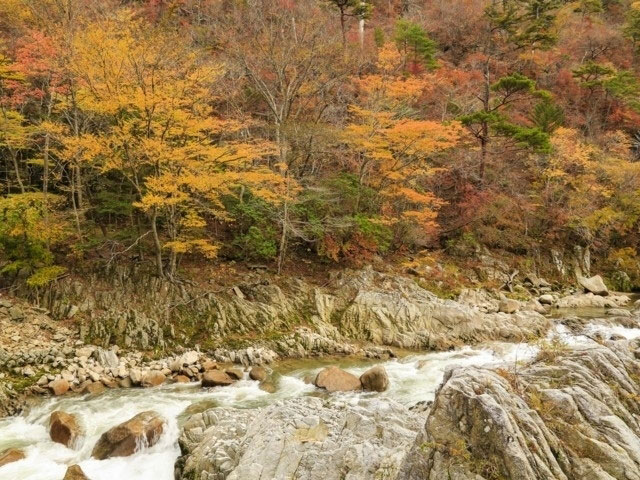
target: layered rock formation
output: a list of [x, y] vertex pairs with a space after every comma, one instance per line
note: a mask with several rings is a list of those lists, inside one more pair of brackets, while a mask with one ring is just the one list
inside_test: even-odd
[[546, 361], [535, 363], [519, 371], [468, 368], [449, 371], [437, 395], [424, 429], [405, 461], [399, 478], [406, 480], [472, 479], [479, 480], [517, 479], [522, 480], [640, 479], [640, 369], [638, 344], [621, 341], [577, 347], [572, 351], [541, 352]]
[[176, 479], [239, 480], [288, 480], [293, 479], [318, 480], [379, 480], [396, 478], [403, 459], [424, 419], [414, 414], [403, 406], [389, 400], [360, 399], [356, 402], [325, 401], [318, 398], [307, 397], [283, 401], [260, 410], [213, 409], [193, 416], [186, 424], [180, 440], [183, 455], [178, 461]]
[[[278, 285], [269, 281], [268, 275], [260, 274], [233, 288], [209, 293], [198, 290], [177, 289], [154, 279], [135, 279], [134, 275], [112, 274], [110, 289], [104, 280], [88, 279], [86, 284], [69, 281], [61, 282], [55, 295], [50, 298], [48, 306], [56, 316], [68, 315], [69, 303], [77, 299], [77, 308], [74, 314], [83, 319], [82, 338], [107, 346], [114, 343], [126, 347], [146, 348], [174, 343], [197, 343], [203, 334], [208, 339], [219, 339], [222, 345], [226, 336], [263, 335], [262, 344], [282, 356], [305, 356], [323, 354], [352, 354], [359, 350], [352, 341], [407, 348], [425, 348], [444, 349], [463, 343], [474, 343], [493, 339], [516, 340], [542, 334], [549, 324], [531, 305], [523, 304], [512, 314], [482, 311], [478, 306], [441, 299], [419, 286], [413, 278], [385, 274], [366, 268], [358, 271], [343, 271], [324, 286], [318, 287], [296, 279], [280, 280]], [[219, 361], [226, 361], [224, 347], [216, 350]], [[250, 362], [241, 358], [228, 358], [239, 363]]]

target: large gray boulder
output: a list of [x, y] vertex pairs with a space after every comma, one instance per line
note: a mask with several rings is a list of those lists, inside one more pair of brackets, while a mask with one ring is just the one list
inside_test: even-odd
[[93, 356], [97, 363], [107, 368], [116, 368], [119, 364], [119, 360], [117, 355], [114, 350], [109, 350], [101, 348], [98, 348], [93, 351]]
[[337, 401], [327, 402], [319, 398], [305, 397], [280, 402], [258, 410], [234, 409], [213, 409], [193, 416], [185, 425], [179, 442], [184, 455], [177, 463], [177, 479], [203, 478], [233, 480], [366, 480], [395, 479], [403, 459], [424, 419], [392, 400], [372, 399], [361, 399], [355, 404]]
[[586, 292], [590, 292], [594, 294], [594, 295], [607, 296], [609, 293], [608, 289], [600, 275], [596, 275], [589, 278], [582, 277], [578, 277], [579, 284], [583, 287]]
[[548, 361], [535, 363], [515, 373], [505, 369], [460, 368], [449, 370], [438, 392], [425, 426], [407, 457], [398, 478], [405, 480], [467, 479], [570, 480], [640, 479], [640, 375], [640, 365], [633, 352], [639, 345], [622, 341], [581, 346], [572, 351], [547, 356]]

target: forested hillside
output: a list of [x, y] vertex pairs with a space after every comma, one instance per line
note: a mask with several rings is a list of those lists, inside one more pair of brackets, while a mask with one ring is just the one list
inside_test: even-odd
[[0, 269], [5, 283], [22, 282], [36, 289], [76, 268], [98, 269], [121, 262], [136, 262], [161, 276], [177, 280], [186, 266], [236, 261], [267, 265], [279, 272], [296, 267], [300, 261], [358, 266], [375, 258], [401, 259], [425, 251], [464, 256], [482, 247], [533, 262], [551, 261], [555, 252], [588, 247], [603, 270], [624, 272], [616, 288], [640, 287], [639, 245], [640, 191], [640, 1], [617, 0], [1, 0], [0, 5]]

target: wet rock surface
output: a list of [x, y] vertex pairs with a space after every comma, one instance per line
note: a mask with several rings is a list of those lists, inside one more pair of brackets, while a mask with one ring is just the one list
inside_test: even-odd
[[445, 478], [486, 480], [499, 478], [524, 480], [545, 479], [640, 479], [640, 364], [634, 353], [638, 347], [637, 342], [619, 341], [577, 347], [526, 367], [516, 374], [508, 371], [472, 368], [454, 369], [449, 372], [436, 397], [425, 427], [405, 461], [399, 478], [410, 480], [433, 480]]
[[193, 416], [185, 426], [179, 443], [184, 454], [178, 461], [176, 478], [185, 480], [193, 478], [236, 480], [287, 480], [294, 478], [309, 480], [372, 480], [396, 478], [402, 461], [424, 419], [391, 400], [361, 399], [356, 402], [326, 402], [318, 398], [307, 397], [283, 401], [260, 410], [213, 409]]
[[84, 473], [80, 466], [74, 465], [69, 467], [68, 468], [63, 479], [64, 480], [89, 480], [87, 476]]
[[139, 414], [106, 432], [102, 435], [92, 451], [92, 457], [101, 460], [113, 457], [129, 456], [136, 452], [140, 447], [151, 447], [158, 441], [164, 429], [165, 421], [161, 416], [154, 412], [150, 411], [146, 411]]
[[83, 431], [75, 415], [60, 411], [56, 411], [51, 414], [49, 424], [50, 436], [53, 441], [74, 449], [78, 444], [83, 434]]
[[0, 467], [26, 458], [25, 453], [19, 449], [12, 448], [7, 450], [0, 452]]

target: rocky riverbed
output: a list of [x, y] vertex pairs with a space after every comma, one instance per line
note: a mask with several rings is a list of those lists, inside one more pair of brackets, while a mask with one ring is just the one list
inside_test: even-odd
[[[72, 323], [53, 319], [45, 311], [5, 298], [0, 306], [0, 346], [1, 374], [0, 403], [4, 415], [15, 415], [31, 399], [23, 415], [0, 420], [0, 478], [44, 480], [133, 478], [140, 479], [358, 479], [469, 478], [492, 480], [503, 478], [635, 478], [636, 450], [623, 451], [625, 442], [638, 442], [637, 417], [640, 316], [626, 296], [586, 290], [600, 288], [596, 278], [580, 292], [543, 291], [525, 302], [481, 291], [466, 291], [455, 301], [442, 301], [409, 280], [367, 270], [344, 281], [340, 298], [317, 292], [317, 319], [282, 338], [258, 340], [253, 347], [184, 350], [160, 357], [132, 349], [87, 345]], [[410, 353], [400, 347], [451, 349], [429, 353]], [[501, 462], [487, 461], [493, 455], [506, 459]], [[592, 385], [586, 385], [590, 376], [600, 380]], [[610, 466], [622, 461], [622, 470]], [[335, 305], [348, 297], [350, 303]]]

